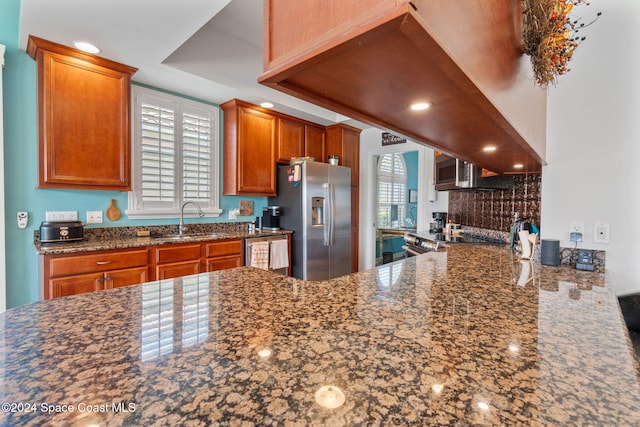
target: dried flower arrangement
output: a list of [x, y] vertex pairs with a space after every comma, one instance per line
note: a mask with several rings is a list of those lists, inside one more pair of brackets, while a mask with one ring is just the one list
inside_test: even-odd
[[597, 20], [601, 13], [597, 12], [597, 17], [588, 24], [581, 23], [579, 18], [573, 20], [568, 16], [574, 6], [585, 4], [590, 5], [586, 0], [522, 0], [523, 12], [523, 30], [524, 52], [530, 56], [536, 81], [542, 88], [547, 88], [549, 84], [556, 85], [557, 77], [569, 71], [568, 64], [575, 50], [586, 37], [578, 34], [580, 30], [590, 25]]

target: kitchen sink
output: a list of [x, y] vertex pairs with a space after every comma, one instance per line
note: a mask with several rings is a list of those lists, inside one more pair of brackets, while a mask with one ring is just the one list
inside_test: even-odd
[[224, 236], [226, 233], [199, 233], [197, 234], [182, 234], [184, 235], [174, 234], [158, 235], [154, 237], [158, 239], [171, 240], [184, 240], [205, 239], [209, 238], [213, 239], [217, 239]]

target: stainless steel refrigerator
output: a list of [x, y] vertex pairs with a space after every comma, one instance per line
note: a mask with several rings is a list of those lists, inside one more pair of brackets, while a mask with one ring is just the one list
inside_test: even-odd
[[269, 197], [269, 204], [281, 206], [280, 227], [292, 231], [292, 275], [303, 280], [325, 280], [351, 273], [351, 194], [350, 190], [351, 176], [351, 168], [311, 161], [307, 161], [297, 165], [278, 166], [277, 197]]

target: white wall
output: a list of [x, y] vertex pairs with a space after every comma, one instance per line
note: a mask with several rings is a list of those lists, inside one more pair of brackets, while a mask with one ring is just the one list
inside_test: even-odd
[[[561, 239], [561, 246], [574, 247], [569, 240], [569, 226], [572, 221], [585, 222], [585, 237], [579, 248], [606, 250], [606, 267], [612, 278], [615, 291], [619, 295], [640, 292], [640, 228], [638, 224], [640, 217], [640, 145], [640, 28], [637, 24], [640, 19], [640, 0], [592, 0], [590, 6], [574, 7], [574, 14], [588, 22], [600, 10], [603, 14], [597, 22], [582, 32], [587, 38], [574, 53], [569, 73], [559, 79], [557, 87], [549, 89], [547, 135], [547, 166], [543, 167], [542, 184], [541, 238]], [[593, 244], [593, 224], [597, 221], [611, 223], [610, 244]]]

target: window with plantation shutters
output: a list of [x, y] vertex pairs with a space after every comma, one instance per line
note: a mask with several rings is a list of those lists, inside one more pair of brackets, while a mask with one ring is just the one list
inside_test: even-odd
[[130, 194], [127, 215], [132, 218], [177, 217], [184, 201], [196, 201], [208, 216], [220, 216], [218, 170], [219, 160], [218, 121], [219, 109], [215, 106], [178, 97], [146, 88], [133, 86], [133, 143], [132, 164], [133, 190]]
[[406, 169], [406, 165], [402, 154], [386, 154], [379, 156], [378, 161], [377, 175], [378, 195], [377, 226], [382, 227], [403, 226], [406, 212], [406, 185], [407, 178]]

